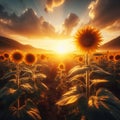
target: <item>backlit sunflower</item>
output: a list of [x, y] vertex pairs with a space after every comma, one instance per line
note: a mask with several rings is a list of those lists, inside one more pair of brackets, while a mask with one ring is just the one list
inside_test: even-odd
[[112, 55], [109, 55], [109, 60], [112, 61], [114, 60], [114, 55], [110, 54]]
[[120, 60], [120, 55], [118, 54], [117, 55], [116, 54], [114, 58], [116, 61]]
[[99, 56], [95, 56], [94, 60], [97, 64], [99, 61]]
[[5, 58], [4, 57], [3, 55], [0, 55], [0, 61], [3, 62]]
[[64, 63], [60, 63], [58, 66], [58, 69], [61, 70], [65, 70], [65, 66]]
[[75, 36], [75, 43], [78, 48], [84, 52], [87, 53], [95, 51], [99, 46], [102, 40], [101, 36], [98, 30], [95, 28], [88, 26], [86, 27], [85, 27], [82, 29], [78, 30]]
[[4, 53], [4, 56], [7, 60], [9, 58], [9, 54], [8, 53]]
[[41, 60], [44, 60], [46, 57], [44, 54], [41, 54]]
[[93, 61], [90, 61], [98, 64], [100, 60], [100, 56], [98, 55], [93, 55], [92, 58]]
[[24, 57], [21, 51], [17, 50], [15, 51], [11, 54], [10, 60], [11, 58], [11, 61], [16, 63], [19, 64], [23, 62], [23, 57]]
[[79, 62], [83, 62], [83, 57], [79, 57]]
[[31, 53], [27, 53], [25, 56], [25, 63], [31, 65], [35, 63], [36, 61], [36, 56], [35, 55]]
[[108, 60], [107, 55], [105, 55], [103, 56], [104, 60]]
[[82, 55], [78, 57], [78, 63], [83, 64], [85, 61], [85, 59], [83, 55]]

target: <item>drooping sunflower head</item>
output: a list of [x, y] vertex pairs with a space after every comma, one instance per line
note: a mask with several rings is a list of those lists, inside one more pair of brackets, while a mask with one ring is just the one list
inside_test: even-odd
[[82, 51], [86, 53], [92, 52], [96, 50], [99, 46], [102, 40], [102, 38], [99, 31], [97, 29], [93, 27], [88, 26], [83, 28], [79, 30], [78, 30], [75, 36], [75, 43], [78, 48]]
[[36, 56], [35, 55], [31, 53], [27, 53], [25, 56], [25, 63], [31, 65], [35, 63], [36, 61]]
[[11, 55], [11, 61], [16, 63], [19, 64], [22, 62], [23, 62], [23, 58], [24, 56], [21, 51], [18, 50], [14, 51]]

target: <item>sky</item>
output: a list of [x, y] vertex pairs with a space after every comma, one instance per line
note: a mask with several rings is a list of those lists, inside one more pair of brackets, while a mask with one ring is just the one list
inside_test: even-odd
[[107, 42], [112, 39], [118, 37], [120, 34], [120, 0], [0, 0], [0, 35], [3, 36], [7, 37], [12, 38], [24, 44], [29, 44], [35, 47], [40, 48], [54, 50], [60, 47], [59, 46], [59, 45], [64, 46], [69, 46], [68, 50], [70, 50], [74, 49], [74, 45], [73, 44], [74, 40], [74, 36], [78, 29], [79, 29], [86, 25], [90, 25], [95, 27], [100, 30], [101, 34], [103, 38], [103, 43]]

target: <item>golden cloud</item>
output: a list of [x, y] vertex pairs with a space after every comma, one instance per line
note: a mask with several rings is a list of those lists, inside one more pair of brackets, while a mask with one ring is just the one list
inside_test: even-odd
[[64, 0], [47, 0], [45, 6], [45, 11], [48, 11], [46, 12], [51, 11], [52, 12], [54, 8], [55, 8], [61, 5], [66, 1]]

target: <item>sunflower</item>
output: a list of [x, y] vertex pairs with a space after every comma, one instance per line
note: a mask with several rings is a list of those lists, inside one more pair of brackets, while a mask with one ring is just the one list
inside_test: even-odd
[[35, 55], [31, 53], [27, 53], [25, 56], [25, 63], [31, 65], [35, 63], [36, 61], [36, 56]]
[[23, 61], [23, 57], [24, 57], [21, 51], [17, 50], [15, 51], [11, 54], [11, 61], [16, 63], [19, 64]]
[[109, 55], [109, 60], [112, 61], [114, 60], [114, 55]]
[[79, 58], [79, 62], [83, 62], [83, 57], [80, 56]]
[[46, 57], [44, 54], [41, 54], [41, 60], [44, 60]]
[[7, 60], [9, 58], [9, 54], [8, 53], [4, 53], [4, 56]]
[[104, 60], [108, 60], [107, 55], [105, 55], [103, 56]]
[[0, 61], [4, 61], [4, 59], [5, 59], [3, 55], [0, 55]]
[[65, 70], [65, 66], [64, 63], [60, 63], [58, 66], [58, 69], [61, 70]]
[[92, 27], [88, 26], [86, 27], [85, 27], [82, 29], [78, 30], [75, 36], [75, 43], [78, 48], [84, 52], [87, 53], [95, 51], [99, 46], [101, 42], [102, 41], [101, 36], [98, 30]]
[[114, 58], [116, 61], [120, 60], [120, 55], [118, 54], [117, 55], [116, 54]]
[[94, 56], [92, 57], [93, 59], [92, 63], [93, 62], [98, 64], [100, 60], [100, 56]]
[[79, 64], [80, 63], [81, 64], [85, 62], [84, 56], [82, 55], [80, 56], [79, 56], [77, 60]]

